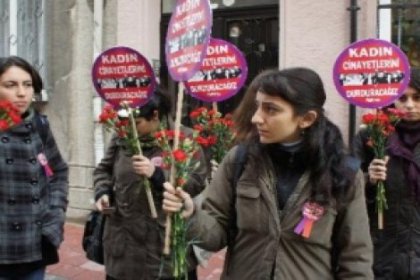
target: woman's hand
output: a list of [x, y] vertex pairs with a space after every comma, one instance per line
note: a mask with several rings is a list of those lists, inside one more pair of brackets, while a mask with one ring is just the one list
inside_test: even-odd
[[109, 196], [107, 195], [103, 195], [96, 201], [95, 205], [97, 209], [101, 212], [102, 212], [104, 208], [106, 208], [110, 206], [109, 200]]
[[165, 190], [163, 194], [164, 199], [163, 200], [163, 204], [162, 206], [163, 210], [169, 213], [174, 213], [178, 212], [183, 209], [181, 214], [184, 218], [188, 218], [193, 214], [194, 210], [194, 204], [191, 196], [180, 188], [175, 189], [168, 181], [163, 184]]
[[132, 158], [133, 168], [136, 174], [140, 175], [145, 176], [148, 178], [152, 177], [155, 171], [155, 167], [153, 163], [146, 157], [142, 155], [134, 155]]
[[389, 159], [388, 155], [383, 159], [374, 159], [369, 165], [368, 170], [369, 180], [371, 184], [376, 184], [379, 180], [384, 181], [386, 180], [387, 174], [387, 169], [386, 165]]

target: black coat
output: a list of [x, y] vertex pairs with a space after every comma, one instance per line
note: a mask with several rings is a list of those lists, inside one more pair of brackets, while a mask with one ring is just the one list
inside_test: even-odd
[[[386, 196], [389, 208], [384, 213], [384, 229], [379, 231], [377, 223], [377, 213], [375, 209], [376, 186], [370, 184], [367, 179], [366, 191], [367, 203], [370, 220], [371, 233], [374, 246], [374, 267], [375, 279], [386, 280], [390, 279], [397, 280], [420, 279], [420, 206], [407, 182], [407, 176], [404, 170], [404, 160], [399, 157], [391, 156], [387, 166], [387, 181], [385, 182]], [[356, 138], [353, 147], [354, 152], [363, 162], [362, 166], [365, 173], [374, 156], [370, 147], [366, 146], [367, 137], [365, 131], [361, 131]], [[414, 148], [414, 159], [420, 167], [420, 143]]]
[[[63, 228], [65, 220], [65, 211], [67, 206], [68, 182], [68, 167], [62, 158], [58, 149], [51, 131], [48, 126], [45, 143], [44, 144], [34, 120], [34, 113], [32, 113], [20, 124], [0, 134], [0, 264], [29, 263], [42, 260], [42, 237], [57, 249], [63, 239]], [[53, 172], [53, 176], [47, 176], [37, 157], [42, 153], [45, 155]]]
[[[119, 139], [113, 137], [104, 157], [94, 171], [95, 200], [99, 199], [103, 194], [111, 195], [116, 211], [107, 218], [103, 237], [105, 266], [107, 274], [117, 279], [126, 280], [151, 280], [158, 279], [159, 275], [165, 278], [173, 276], [168, 259], [164, 260], [162, 253], [164, 238], [166, 214], [162, 211], [162, 201], [163, 183], [166, 176], [157, 174], [163, 171], [157, 167], [151, 179], [151, 187], [158, 216], [157, 220], [151, 218], [146, 194], [144, 190], [144, 179], [135, 173], [132, 166], [132, 158], [128, 155]], [[207, 174], [207, 167], [204, 161], [200, 161], [200, 165], [189, 177], [185, 190], [194, 196], [201, 192], [205, 186], [204, 180]], [[163, 152], [159, 147], [143, 148], [143, 154], [150, 159], [161, 157]], [[195, 268], [196, 262], [191, 251], [189, 263], [191, 269]]]

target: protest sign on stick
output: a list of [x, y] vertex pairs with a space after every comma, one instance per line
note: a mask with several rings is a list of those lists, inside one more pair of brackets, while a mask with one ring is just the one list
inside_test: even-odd
[[[341, 52], [335, 63], [333, 73], [334, 82], [337, 90], [346, 101], [354, 105], [359, 107], [376, 109], [376, 113], [362, 116], [363, 122], [366, 127], [369, 139], [369, 143], [364, 143], [372, 148], [376, 158], [384, 158], [386, 141], [398, 118], [398, 114], [389, 109], [381, 109], [391, 104], [403, 94], [409, 83], [410, 72], [409, 61], [405, 54], [401, 51], [399, 47], [387, 41], [376, 39], [367, 39], [353, 43]], [[383, 229], [384, 212], [387, 207], [387, 202], [385, 192], [385, 185], [383, 181], [378, 181], [376, 188], [376, 207], [378, 218], [378, 228]]]
[[[212, 22], [212, 15], [209, 0], [177, 0], [169, 23], [165, 45], [165, 52], [166, 62], [169, 73], [174, 80], [179, 82], [177, 98], [176, 115], [174, 131], [175, 135], [172, 149], [176, 150], [178, 147], [181, 122], [182, 106], [184, 90], [183, 82], [187, 80], [193, 76], [200, 66], [206, 50], [210, 37]], [[183, 276], [186, 271], [185, 255], [178, 252], [185, 252], [184, 248], [174, 248], [173, 258], [174, 268], [174, 276], [176, 279]], [[172, 238], [178, 238], [177, 235], [186, 236], [183, 232], [172, 232], [172, 216], [167, 215], [165, 237], [165, 241], [163, 253], [169, 256], [171, 243], [170, 242], [172, 233]], [[176, 171], [174, 161], [172, 164], [170, 181], [175, 187], [175, 175]], [[180, 221], [179, 217], [180, 213], [176, 213], [174, 217], [176, 221]], [[173, 228], [184, 230], [182, 227], [176, 226]]]
[[[115, 109], [124, 109], [127, 113], [128, 122], [121, 122], [114, 119], [116, 113], [109, 114], [114, 110], [108, 108], [101, 114], [103, 122], [109, 129], [116, 131], [121, 131], [121, 127], [113, 127], [116, 125], [120, 126], [125, 123], [127, 127], [124, 134], [119, 135], [129, 147], [132, 153], [142, 155], [141, 143], [139, 141], [132, 108], [136, 108], [147, 103], [154, 91], [156, 83], [153, 69], [145, 57], [135, 50], [127, 47], [115, 47], [107, 50], [100, 54], [96, 59], [92, 68], [92, 80], [97, 93], [108, 103]], [[152, 217], [157, 219], [157, 213], [152, 194], [149, 180], [145, 179], [144, 185]]]
[[248, 71], [246, 61], [242, 53], [238, 50], [236, 46], [224, 40], [211, 38], [210, 42], [207, 48], [205, 56], [199, 69], [194, 76], [184, 83], [188, 93], [192, 96], [200, 100], [207, 102], [219, 102], [227, 99], [235, 95], [242, 87], [246, 80]]

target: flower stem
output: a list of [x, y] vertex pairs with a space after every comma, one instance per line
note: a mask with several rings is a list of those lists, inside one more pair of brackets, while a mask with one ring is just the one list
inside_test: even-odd
[[145, 182], [145, 189], [149, 205], [150, 210], [151, 212], [151, 216], [152, 218], [156, 218], [158, 217], [157, 212], [154, 201], [153, 196], [151, 191], [150, 182], [151, 181], [147, 180]]
[[384, 210], [388, 208], [387, 201], [385, 194], [385, 186], [383, 181], [378, 181], [377, 185], [376, 202], [376, 208], [378, 215], [378, 227], [379, 229], [383, 229], [383, 216]]
[[[152, 218], [157, 218], [157, 213], [152, 193], [151, 191], [150, 182], [146, 177], [144, 183], [148, 202], [151, 213]], [[134, 138], [134, 143], [135, 147], [136, 151], [137, 154], [142, 155], [142, 150], [138, 136], [137, 130], [134, 117], [131, 109], [129, 115], [129, 116], [131, 128]]]
[[173, 256], [172, 259], [173, 271], [173, 275], [175, 279], [187, 279], [187, 263], [186, 259], [187, 255], [186, 227], [186, 224], [180, 212], [178, 212], [172, 215], [173, 232], [172, 233], [172, 252]]
[[[179, 83], [177, 98], [177, 108], [175, 121], [174, 128], [174, 140], [173, 144], [172, 151], [178, 149], [179, 143], [179, 136], [181, 124], [182, 107], [183, 103], [184, 95], [184, 86], [183, 81]], [[165, 234], [163, 254], [169, 255], [170, 251], [170, 243], [171, 227], [172, 220], [169, 213], [167, 215], [165, 229]], [[172, 162], [170, 176], [170, 183], [175, 187], [175, 179], [176, 169], [174, 160], [172, 157]]]

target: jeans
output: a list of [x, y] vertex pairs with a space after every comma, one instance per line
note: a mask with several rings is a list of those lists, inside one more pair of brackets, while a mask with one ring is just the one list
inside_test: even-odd
[[0, 276], [0, 280], [44, 280], [46, 267], [42, 267], [42, 268], [37, 269], [27, 274], [20, 276], [1, 277]]

